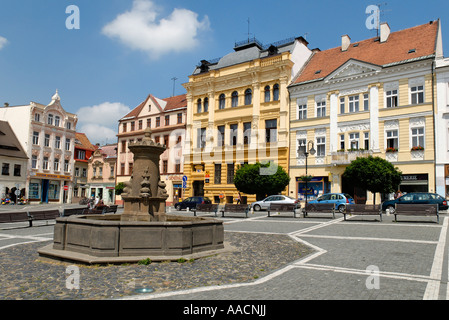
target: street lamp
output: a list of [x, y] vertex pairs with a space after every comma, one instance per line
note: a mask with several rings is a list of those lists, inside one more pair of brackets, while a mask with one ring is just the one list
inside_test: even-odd
[[[300, 154], [303, 150], [303, 153], [305, 157], [305, 169], [306, 173], [305, 186], [305, 206], [304, 210], [306, 216], [307, 215], [307, 211], [306, 211], [308, 200], [308, 193], [307, 195], [308, 189], [308, 158], [309, 154], [313, 156], [316, 152], [313, 141], [308, 141], [307, 145], [303, 144], [301, 144], [298, 148], [298, 154]], [[311, 148], [309, 147], [311, 144]]]

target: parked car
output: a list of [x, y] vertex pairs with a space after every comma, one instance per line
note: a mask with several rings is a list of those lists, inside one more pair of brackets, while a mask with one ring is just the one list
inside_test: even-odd
[[448, 210], [448, 205], [447, 200], [438, 194], [433, 193], [417, 192], [412, 192], [404, 195], [394, 200], [386, 201], [382, 203], [382, 211], [386, 211], [388, 208], [390, 213], [394, 213], [395, 209], [395, 203], [406, 204], [438, 204], [438, 210]]
[[290, 203], [299, 204], [299, 200], [294, 198], [282, 195], [271, 195], [264, 199], [264, 200], [253, 202], [250, 207], [251, 208], [255, 211], [266, 210], [268, 209], [271, 203]]
[[353, 197], [346, 193], [328, 193], [320, 196], [315, 200], [311, 200], [307, 202], [310, 203], [333, 203], [337, 209], [338, 211], [343, 212], [346, 206], [346, 205], [355, 204]]
[[197, 203], [198, 204], [212, 204], [211, 200], [207, 197], [198, 196], [194, 196], [185, 199], [181, 202], [175, 204], [174, 207], [176, 210], [180, 210], [189, 208], [189, 210], [196, 208]]

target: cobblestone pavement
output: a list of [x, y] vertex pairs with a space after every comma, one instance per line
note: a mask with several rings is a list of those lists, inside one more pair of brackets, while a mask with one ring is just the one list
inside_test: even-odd
[[[302, 300], [352, 299], [359, 300], [400, 300], [447, 299], [448, 261], [448, 227], [449, 217], [441, 216], [439, 225], [430, 218], [403, 219], [399, 222], [392, 221], [392, 217], [384, 217], [383, 222], [375, 221], [375, 217], [351, 217], [347, 222], [338, 214], [335, 220], [330, 216], [316, 216], [307, 218], [275, 217], [267, 218], [266, 214], [258, 213], [247, 219], [240, 217], [225, 217], [225, 241], [232, 248], [229, 252], [184, 263], [166, 262], [146, 265], [88, 266], [79, 265], [80, 275], [80, 289], [68, 290], [66, 284], [68, 263], [41, 261], [37, 254], [37, 249], [48, 244], [52, 237], [52, 225], [18, 229], [0, 229], [0, 299], [7, 300], [32, 299], [83, 300], [118, 299], [247, 300], [265, 299]], [[155, 292], [148, 294], [139, 294], [134, 290], [141, 287], [151, 287]]]

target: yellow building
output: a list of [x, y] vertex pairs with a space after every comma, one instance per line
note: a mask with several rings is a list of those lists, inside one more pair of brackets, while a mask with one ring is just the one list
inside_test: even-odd
[[[289, 101], [287, 87], [291, 80], [311, 55], [311, 51], [307, 47], [307, 41], [301, 37], [284, 41], [268, 46], [264, 46], [254, 38], [236, 44], [234, 51], [220, 59], [213, 61], [203, 60], [184, 85], [187, 91], [187, 115], [186, 138], [184, 152], [184, 174], [187, 178], [187, 187], [184, 191], [184, 198], [188, 196], [208, 196], [213, 202], [232, 203], [239, 196], [233, 182], [234, 174], [240, 164], [270, 161], [281, 166], [288, 172]], [[242, 195], [242, 203], [253, 201], [256, 195]]]
[[[440, 20], [392, 33], [387, 23], [382, 24], [379, 37], [352, 43], [349, 36], [343, 35], [340, 47], [322, 51], [316, 51], [289, 87], [290, 97], [290, 195], [301, 198], [305, 197], [304, 182], [300, 180], [305, 173], [306, 160], [308, 175], [313, 175], [313, 181], [308, 183], [308, 194], [311, 199], [325, 192], [346, 192], [356, 197], [356, 201], [373, 203], [373, 195], [354, 188], [352, 181], [346, 181], [343, 176], [344, 170], [350, 162], [358, 157], [377, 156], [388, 160], [403, 172], [400, 188], [403, 192], [420, 191], [435, 192], [434, 106], [435, 102], [434, 61], [442, 56]], [[310, 154], [306, 159], [303, 146], [314, 147], [315, 155]], [[377, 204], [382, 199], [376, 199]]]

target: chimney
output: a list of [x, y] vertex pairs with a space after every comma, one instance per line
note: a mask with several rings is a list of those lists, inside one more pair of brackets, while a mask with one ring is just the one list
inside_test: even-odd
[[341, 45], [341, 49], [342, 51], [346, 51], [349, 47], [351, 42], [351, 38], [347, 35], [343, 35], [341, 39], [342, 44]]
[[387, 41], [389, 37], [390, 33], [390, 28], [388, 24], [389, 23], [382, 23], [380, 26], [380, 42], [382, 43]]

